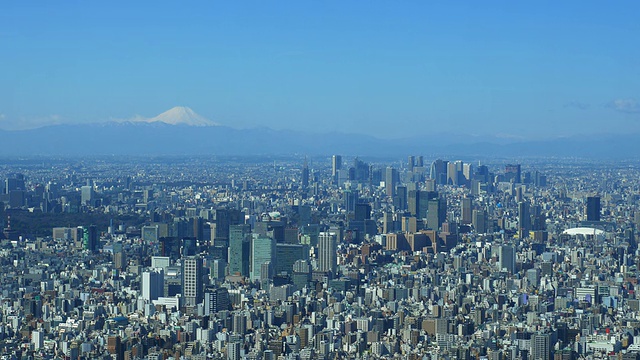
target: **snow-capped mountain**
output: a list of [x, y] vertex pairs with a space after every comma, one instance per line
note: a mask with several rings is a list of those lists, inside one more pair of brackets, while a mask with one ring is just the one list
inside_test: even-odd
[[177, 106], [151, 118], [137, 118], [130, 121], [134, 122], [155, 123], [163, 123], [173, 125], [204, 126], [218, 126], [221, 125], [208, 119], [196, 113], [188, 107]]

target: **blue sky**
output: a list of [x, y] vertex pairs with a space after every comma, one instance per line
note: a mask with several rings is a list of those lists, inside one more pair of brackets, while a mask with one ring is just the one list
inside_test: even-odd
[[519, 137], [543, 137], [572, 134], [640, 132], [640, 2], [552, 1], [459, 1], [231, 1], [181, 2], [31, 1], [0, 3], [0, 128], [11, 129], [58, 123], [96, 122], [140, 116], [152, 117], [176, 105], [187, 106], [213, 121], [240, 128], [266, 126], [274, 128], [323, 132], [342, 131], [397, 138], [427, 132]]

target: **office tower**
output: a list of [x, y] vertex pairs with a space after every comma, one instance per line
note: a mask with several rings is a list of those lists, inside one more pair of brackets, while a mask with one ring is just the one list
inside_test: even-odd
[[529, 204], [525, 202], [520, 202], [518, 205], [518, 213], [519, 231], [519, 235], [520, 239], [529, 237], [529, 233], [531, 229], [531, 220]]
[[367, 220], [371, 218], [371, 205], [369, 204], [356, 204], [355, 209], [354, 220], [358, 221], [362, 221]]
[[299, 242], [299, 229], [296, 227], [288, 227], [284, 229], [284, 243], [291, 244], [298, 244]]
[[86, 185], [81, 187], [81, 201], [82, 205], [93, 206], [94, 192], [93, 187], [88, 185]]
[[473, 178], [474, 180], [478, 180], [480, 182], [489, 182], [489, 170], [487, 166], [485, 165], [479, 165], [474, 173]]
[[464, 163], [463, 166], [462, 171], [462, 175], [464, 179], [464, 184], [468, 186], [472, 178], [472, 164], [468, 163]]
[[12, 191], [17, 190], [27, 190], [25, 184], [25, 178], [23, 174], [19, 173], [15, 173], [9, 175], [5, 180], [4, 194], [8, 194]]
[[228, 252], [229, 270], [229, 275], [239, 275], [248, 277], [250, 273], [249, 265], [251, 241], [251, 231], [249, 225], [231, 225], [229, 228], [230, 233], [229, 238], [229, 248]]
[[392, 198], [395, 194], [396, 178], [396, 169], [395, 169], [391, 167], [387, 167], [385, 173], [385, 191], [387, 196], [391, 196]]
[[409, 156], [408, 159], [408, 169], [411, 173], [414, 169], [415, 163], [415, 156]]
[[347, 187], [343, 192], [343, 199], [344, 205], [343, 203], [344, 209], [348, 212], [354, 212], [356, 204], [359, 198], [359, 194], [358, 190]]
[[158, 269], [153, 269], [143, 272], [142, 275], [141, 287], [142, 291], [142, 298], [149, 301], [156, 300], [164, 294], [164, 271], [160, 268]]
[[127, 265], [126, 254], [123, 250], [123, 246], [121, 242], [118, 242], [113, 244], [113, 258], [114, 268], [120, 270], [126, 269]]
[[464, 165], [462, 161], [459, 160], [452, 163], [447, 163], [447, 184], [452, 185], [458, 186], [460, 185], [464, 185], [464, 181], [463, 170]]
[[353, 172], [350, 176], [350, 180], [354, 180], [358, 182], [365, 182], [369, 181], [370, 174], [369, 171], [369, 165], [358, 158], [354, 158], [354, 167], [349, 171], [353, 170]]
[[509, 273], [514, 274], [516, 269], [515, 258], [516, 256], [514, 247], [510, 245], [501, 245], [498, 252], [499, 262], [499, 270], [506, 269]]
[[461, 222], [464, 224], [468, 224], [472, 223], [472, 206], [473, 206], [471, 198], [466, 198], [461, 199]]
[[215, 289], [204, 294], [204, 315], [211, 315], [211, 314], [230, 309], [230, 303], [229, 298], [228, 289], [224, 287], [220, 287]]
[[[395, 231], [395, 227], [393, 218], [393, 214], [389, 212], [385, 212], [383, 215], [383, 233], [386, 234]], [[639, 222], [640, 224], [640, 219]]]
[[447, 184], [447, 178], [448, 162], [443, 160], [438, 159], [433, 162], [430, 169], [430, 178], [434, 180], [438, 186], [439, 185]]
[[231, 342], [227, 343], [227, 360], [240, 360], [241, 358], [241, 343], [237, 341], [233, 341], [235, 342]]
[[417, 217], [419, 202], [420, 191], [418, 190], [410, 190], [408, 191], [407, 202], [407, 209], [412, 216], [416, 216]]
[[424, 160], [423, 156], [418, 156], [416, 159], [416, 167], [422, 167], [420, 168], [424, 167]]
[[542, 187], [546, 186], [546, 175], [542, 174], [538, 171], [535, 171], [534, 175], [534, 179], [533, 179], [535, 187], [536, 186]]
[[427, 226], [429, 229], [438, 230], [446, 220], [446, 215], [447, 211], [446, 200], [442, 198], [435, 198], [428, 201]]
[[99, 234], [96, 225], [90, 225], [89, 228], [83, 231], [83, 249], [88, 250], [92, 252], [97, 252], [99, 247]]
[[332, 177], [335, 183], [336, 181], [337, 183], [338, 173], [342, 168], [342, 157], [339, 155], [333, 155], [332, 158]]
[[596, 221], [594, 222], [600, 221], [600, 197], [598, 196], [595, 196], [591, 197], [587, 197], [587, 221]]
[[291, 274], [293, 271], [293, 264], [299, 260], [305, 260], [309, 258], [309, 246], [301, 244], [276, 244], [276, 261], [272, 263], [275, 274], [278, 275], [284, 273]]
[[477, 210], [473, 210], [472, 217], [472, 223], [476, 233], [483, 234], [487, 232], [487, 218], [486, 213], [484, 210], [480, 210], [476, 209]]
[[521, 165], [519, 164], [509, 164], [505, 165], [505, 180], [508, 181], [515, 183], [520, 183], [522, 182], [521, 175]]
[[334, 274], [336, 274], [337, 268], [337, 234], [334, 232], [322, 232], [319, 234], [318, 245], [318, 271], [323, 272], [328, 272], [330, 271]]
[[262, 265], [268, 262], [271, 264], [275, 264], [276, 260], [276, 241], [272, 238], [265, 236], [256, 234], [253, 238], [251, 244], [251, 275], [250, 277], [252, 281], [258, 281], [269, 278], [269, 274], [262, 274]]
[[429, 209], [429, 202], [430, 200], [438, 198], [438, 193], [434, 191], [421, 191], [417, 191], [415, 195], [415, 203], [412, 208], [409, 209], [412, 215], [419, 219], [423, 219], [427, 218]]
[[542, 360], [551, 360], [551, 351], [552, 347], [551, 340], [551, 333], [536, 333], [531, 336], [531, 351], [532, 349], [531, 359]]
[[304, 165], [302, 170], [301, 181], [302, 188], [305, 189], [308, 187], [309, 183], [309, 169], [307, 160], [305, 157]]
[[183, 258], [182, 281], [182, 292], [185, 304], [185, 306], [190, 307], [195, 306], [203, 301], [203, 268], [202, 259], [197, 256]]
[[193, 256], [197, 254], [198, 250], [197, 249], [197, 242], [196, 238], [192, 237], [186, 237], [181, 240], [180, 254], [183, 257]]
[[214, 220], [211, 229], [211, 239], [214, 246], [221, 246], [225, 247], [229, 246], [230, 228], [231, 225], [239, 225], [244, 224], [245, 216], [243, 212], [239, 210], [229, 209], [216, 209], [214, 213]]
[[44, 345], [44, 332], [39, 330], [33, 330], [31, 334], [31, 341], [34, 346], [34, 350], [40, 350]]
[[394, 204], [398, 209], [405, 210], [407, 209], [407, 187], [405, 186], [396, 186], [396, 195], [394, 198]]

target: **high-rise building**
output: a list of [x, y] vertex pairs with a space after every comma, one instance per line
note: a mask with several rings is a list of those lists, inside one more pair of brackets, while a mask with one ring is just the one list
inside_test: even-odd
[[499, 255], [498, 253], [499, 260], [498, 264], [499, 264], [499, 270], [506, 269], [509, 273], [514, 274], [516, 269], [515, 259], [516, 255], [514, 246], [508, 245], [501, 245], [499, 248]]
[[86, 185], [81, 187], [81, 201], [82, 205], [94, 206], [93, 205], [94, 191], [92, 186]]
[[142, 290], [142, 298], [149, 301], [156, 300], [164, 294], [164, 272], [161, 268], [144, 271], [142, 274], [141, 288]]
[[462, 171], [462, 175], [464, 179], [464, 184], [468, 186], [469, 185], [471, 180], [472, 180], [473, 171], [472, 168], [472, 164], [468, 163], [464, 163], [463, 166]]
[[319, 234], [318, 245], [318, 270], [322, 272], [328, 272], [330, 271], [334, 274], [336, 274], [337, 268], [337, 234], [333, 232], [322, 232]]
[[215, 218], [211, 228], [211, 239], [214, 246], [221, 246], [225, 247], [229, 246], [230, 230], [230, 226], [244, 224], [245, 216], [243, 212], [239, 210], [221, 208], [223, 209], [216, 209], [214, 213]]
[[464, 224], [471, 224], [472, 222], [472, 209], [473, 205], [472, 200], [471, 198], [464, 197], [466, 198], [461, 199], [461, 222]]
[[596, 221], [594, 222], [600, 221], [600, 197], [598, 196], [593, 196], [591, 197], [587, 197], [587, 210], [586, 208], [587, 221]]
[[354, 220], [358, 221], [362, 221], [367, 220], [371, 218], [371, 206], [370, 204], [366, 204], [360, 203], [361, 204], [356, 204], [355, 207]]
[[536, 333], [531, 336], [531, 348], [532, 352], [531, 355], [531, 359], [542, 360], [551, 360], [551, 352], [552, 346], [550, 333]]
[[310, 176], [308, 164], [307, 160], [305, 157], [304, 165], [302, 171], [301, 178], [301, 182], [302, 188], [306, 189], [309, 185], [309, 176]]
[[230, 360], [240, 360], [241, 358], [241, 343], [238, 341], [233, 341], [235, 342], [231, 342], [227, 343], [227, 359]]
[[447, 164], [447, 184], [458, 186], [460, 185], [464, 185], [464, 177], [463, 173], [464, 163], [459, 160], [454, 162]]
[[529, 238], [529, 233], [531, 229], [531, 220], [529, 204], [525, 202], [519, 202], [518, 206], [519, 238]]
[[447, 207], [446, 203], [446, 199], [442, 198], [436, 198], [428, 200], [427, 225], [428, 229], [438, 230], [446, 220]]
[[272, 238], [256, 234], [253, 238], [251, 242], [251, 275], [250, 277], [252, 281], [258, 281], [269, 278], [269, 274], [262, 274], [262, 265], [268, 262], [271, 264], [276, 264], [276, 241]]
[[396, 178], [397, 176], [396, 174], [397, 170], [391, 167], [387, 167], [386, 169], [385, 176], [385, 191], [387, 196], [391, 196], [391, 197], [395, 195]]
[[447, 184], [448, 162], [443, 160], [438, 159], [433, 162], [430, 169], [430, 178], [434, 180], [438, 186], [439, 185]]
[[92, 252], [97, 252], [99, 247], [99, 234], [96, 225], [90, 225], [83, 233], [83, 249], [88, 250]]
[[273, 265], [275, 274], [279, 274], [286, 273], [291, 274], [293, 271], [293, 266], [296, 261], [308, 259], [309, 255], [309, 248], [307, 245], [299, 244], [276, 244], [276, 250], [275, 259], [277, 259]]
[[412, 155], [408, 157], [408, 170], [412, 172], [415, 166], [415, 156]]
[[251, 237], [250, 225], [231, 225], [230, 228], [228, 257], [229, 261], [229, 275], [240, 275], [248, 277], [250, 273], [249, 264], [250, 259]]
[[487, 232], [487, 218], [486, 213], [484, 210], [474, 209], [472, 215], [472, 223], [476, 233], [483, 234]]
[[342, 157], [339, 155], [333, 155], [332, 158], [332, 177], [334, 180], [334, 182], [337, 181], [338, 176], [338, 172], [342, 169]]
[[203, 301], [203, 268], [202, 259], [198, 256], [183, 258], [182, 281], [182, 290], [185, 306], [195, 306]]
[[519, 164], [508, 164], [506, 165], [505, 166], [505, 179], [506, 181], [510, 181], [514, 183], [520, 183], [522, 182], [521, 175], [521, 165]]
[[438, 194], [434, 191], [410, 190], [408, 194], [408, 210], [411, 215], [419, 219], [423, 219], [427, 217], [429, 200], [437, 198]]

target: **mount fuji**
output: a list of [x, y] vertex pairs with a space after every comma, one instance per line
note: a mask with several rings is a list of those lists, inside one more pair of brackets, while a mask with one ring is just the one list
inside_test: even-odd
[[155, 123], [161, 123], [173, 125], [182, 125], [203, 127], [204, 126], [219, 126], [221, 125], [198, 114], [188, 107], [176, 106], [152, 118], [145, 118], [137, 117], [129, 121], [132, 122]]

